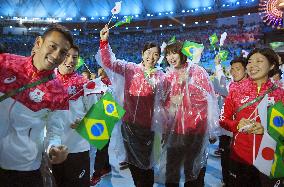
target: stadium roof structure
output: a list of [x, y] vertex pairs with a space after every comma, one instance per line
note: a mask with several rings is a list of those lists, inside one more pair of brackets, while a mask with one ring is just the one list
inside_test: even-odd
[[1, 18], [24, 18], [29, 19], [29, 18], [57, 20], [61, 21], [92, 21], [96, 22], [105, 20], [106, 22], [111, 15], [111, 10], [117, 1], [122, 1], [122, 7], [119, 16], [126, 16], [130, 15], [135, 16], [136, 19], [149, 19], [149, 17], [166, 17], [170, 15], [176, 16], [181, 15], [195, 15], [216, 12], [223, 10], [232, 10], [246, 8], [259, 5], [257, 0], [0, 0], [0, 14]]

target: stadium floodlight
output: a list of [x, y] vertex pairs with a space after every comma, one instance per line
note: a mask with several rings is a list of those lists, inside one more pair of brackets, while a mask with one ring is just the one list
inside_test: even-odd
[[191, 12], [194, 12], [194, 10], [191, 10]]
[[148, 14], [147, 14], [148, 17], [152, 15]]
[[206, 21], [206, 23], [209, 23], [209, 21]]
[[139, 15], [135, 15], [135, 17], [139, 17]]
[[13, 28], [11, 25], [10, 28]]
[[198, 24], [198, 22], [195, 22], [195, 24]]
[[186, 24], [182, 24], [184, 28], [186, 25]]
[[91, 20], [94, 20], [94, 17], [91, 17]]
[[195, 11], [198, 11], [200, 9], [196, 8]]
[[225, 7], [226, 5], [227, 4], [223, 4], [222, 7]]
[[138, 30], [139, 28], [137, 25], [136, 29]]
[[170, 24], [168, 25], [171, 27], [174, 25]]
[[128, 30], [128, 27], [124, 28], [127, 30]]
[[171, 14], [173, 14], [172, 10], [170, 13]]
[[83, 21], [86, 21], [86, 18], [84, 17], [79, 18]]
[[158, 15], [162, 15], [162, 13], [158, 13]]
[[182, 10], [182, 13], [185, 13], [185, 10]]
[[213, 7], [208, 7], [209, 10], [213, 9], [211, 8]]
[[1, 19], [3, 19], [3, 16], [0, 16]]
[[164, 13], [167, 15], [168, 15], [168, 12]]
[[190, 12], [190, 10], [187, 10], [187, 12]]
[[164, 25], [160, 25], [160, 28], [164, 27], [162, 26]]
[[241, 3], [239, 2], [235, 3], [238, 5]]
[[105, 18], [106, 17], [102, 17], [103, 21]]

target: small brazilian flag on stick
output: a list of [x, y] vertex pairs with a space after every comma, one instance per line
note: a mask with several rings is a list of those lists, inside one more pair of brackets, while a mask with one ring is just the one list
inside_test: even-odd
[[223, 62], [227, 60], [229, 53], [227, 50], [220, 50], [219, 52], [219, 56], [222, 63]]
[[282, 102], [277, 102], [277, 103], [270, 107], [268, 111], [268, 132], [269, 134], [275, 141], [283, 144], [284, 140], [284, 107]]
[[76, 70], [79, 69], [83, 64], [84, 66], [84, 61], [81, 56], [80, 58], [79, 56], [78, 61], [75, 68]]
[[115, 27], [118, 27], [125, 24], [129, 24], [131, 22], [132, 18], [132, 16], [127, 16], [125, 19], [125, 20], [120, 21], [115, 24]]
[[194, 51], [195, 50], [199, 48], [203, 48], [205, 47], [201, 44], [200, 44], [193, 42], [189, 41], [185, 41], [183, 45], [182, 52], [182, 53], [188, 57], [193, 57]]
[[97, 149], [101, 150], [108, 142], [110, 138], [111, 134], [112, 131], [115, 125], [123, 116], [125, 112], [125, 111], [120, 105], [116, 103], [111, 94], [107, 92], [97, 103], [92, 106], [80, 123], [76, 130], [76, 131], [92, 145], [96, 147]]
[[218, 41], [218, 38], [215, 32], [214, 34], [209, 37], [210, 45], [214, 46]]

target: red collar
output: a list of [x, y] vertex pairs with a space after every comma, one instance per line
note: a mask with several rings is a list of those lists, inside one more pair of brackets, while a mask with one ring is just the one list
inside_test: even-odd
[[29, 78], [30, 77], [32, 79], [44, 77], [46, 77], [53, 73], [54, 70], [47, 70], [39, 71], [33, 64], [33, 56], [30, 56], [27, 61], [26, 64], [27, 62], [25, 69], [26, 67], [26, 72]]

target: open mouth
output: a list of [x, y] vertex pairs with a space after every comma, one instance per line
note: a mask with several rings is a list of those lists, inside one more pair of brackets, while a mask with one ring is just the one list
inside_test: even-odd
[[49, 65], [53, 65], [52, 66], [56, 64], [57, 63], [53, 60], [47, 57], [46, 60]]
[[258, 73], [260, 71], [258, 70], [250, 70], [249, 73], [250, 71], [250, 75], [254, 75]]

